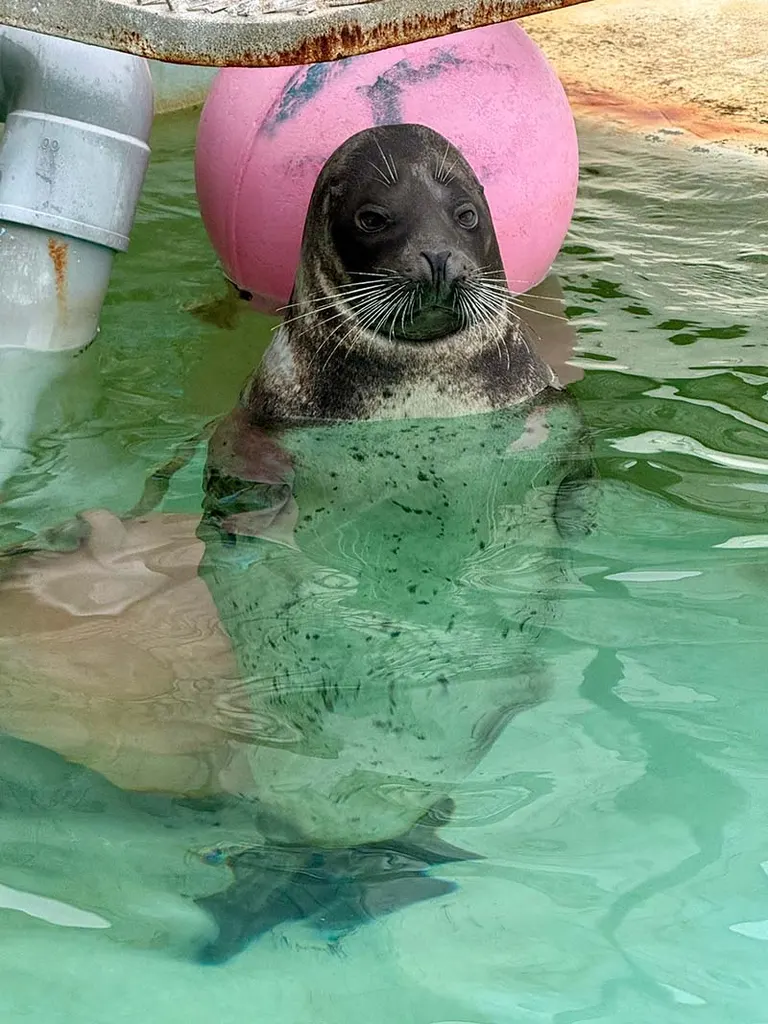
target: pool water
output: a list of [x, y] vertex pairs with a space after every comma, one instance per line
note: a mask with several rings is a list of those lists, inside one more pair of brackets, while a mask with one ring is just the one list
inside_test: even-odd
[[[768, 191], [763, 165], [713, 151], [700, 152], [581, 126], [582, 178], [576, 217], [556, 266], [583, 376], [572, 385], [594, 444], [602, 479], [597, 530], [571, 547], [575, 584], [565, 589], [549, 649], [555, 684], [548, 700], [513, 720], [478, 769], [459, 788], [446, 839], [485, 857], [439, 869], [460, 884], [455, 892], [377, 920], [335, 943], [295, 923], [279, 927], [222, 967], [199, 966], [172, 940], [200, 924], [177, 897], [190, 880], [178, 868], [190, 839], [183, 816], [171, 825], [158, 805], [122, 794], [95, 775], [12, 740], [0, 746], [0, 1012], [5, 1020], [85, 1024], [268, 1021], [272, 1024], [523, 1024], [529, 1022], [764, 1024], [768, 1021], [768, 673], [768, 461], [765, 456], [768, 421]], [[21, 471], [5, 489], [0, 541], [12, 544], [91, 506], [125, 512], [139, 498], [146, 477], [213, 417], [226, 412], [269, 339], [271, 323], [248, 315], [231, 330], [206, 323], [185, 308], [220, 288], [220, 277], [195, 209], [192, 170], [195, 118], [187, 113], [158, 121], [151, 167], [129, 255], [118, 260], [98, 342], [68, 365], [42, 401], [37, 438]], [[167, 511], [198, 511], [202, 498], [203, 447], [174, 478], [162, 507]], [[18, 890], [59, 899], [62, 904], [38, 903]]]

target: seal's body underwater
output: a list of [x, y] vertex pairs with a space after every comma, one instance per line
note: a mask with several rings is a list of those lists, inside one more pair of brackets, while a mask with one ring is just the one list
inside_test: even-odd
[[[329, 159], [316, 184], [308, 213], [299, 270], [289, 313], [234, 411], [219, 427], [209, 448], [204, 519], [199, 532], [207, 547], [201, 569], [235, 649], [251, 711], [250, 763], [263, 833], [286, 850], [366, 848], [408, 834], [477, 764], [515, 713], [540, 701], [547, 687], [536, 640], [553, 614], [556, 589], [563, 576], [562, 532], [578, 523], [580, 480], [589, 472], [578, 414], [531, 347], [512, 305], [487, 204], [471, 167], [444, 138], [421, 126], [399, 125], [366, 130], [348, 141]], [[259, 913], [243, 895], [242, 862], [238, 885], [212, 908], [229, 935], [250, 931], [233, 916]], [[247, 884], [258, 887], [258, 870], [250, 865]]]

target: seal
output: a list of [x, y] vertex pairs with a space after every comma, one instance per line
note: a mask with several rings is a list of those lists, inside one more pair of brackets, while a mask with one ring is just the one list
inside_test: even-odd
[[[506, 287], [478, 180], [447, 142], [416, 126], [397, 126], [348, 141], [321, 177], [309, 216], [293, 307], [231, 416], [207, 427], [149, 479], [143, 499], [124, 518], [96, 509], [0, 554], [0, 658], [4, 670], [0, 706], [0, 775], [37, 827], [41, 799], [55, 799], [59, 821], [67, 789], [78, 841], [58, 849], [42, 895], [92, 900], [94, 859], [81, 851], [101, 849], [104, 799], [116, 821], [131, 822], [138, 890], [127, 912], [124, 885], [102, 886], [118, 903], [109, 935], [158, 937], [150, 889], [178, 902], [166, 927], [175, 946], [218, 963], [282, 921], [301, 921], [335, 938], [368, 919], [449, 892], [456, 886], [429, 873], [436, 866], [472, 856], [437, 835], [452, 819], [452, 796], [495, 741], [514, 742], [510, 721], [547, 695], [545, 631], [554, 620], [563, 572], [562, 533], [585, 523], [577, 478], [589, 464], [576, 409], [534, 352], [533, 339], [552, 348], [552, 318], [530, 321]], [[207, 440], [205, 516], [153, 513], [175, 473], [189, 462]], [[368, 203], [384, 207], [385, 229], [371, 216], [356, 216]], [[85, 806], [98, 808], [98, 829], [79, 816]], [[144, 827], [159, 831], [148, 859]], [[39, 891], [42, 875], [30, 866], [30, 890]], [[434, 266], [423, 253], [451, 253]], [[98, 873], [115, 870], [109, 857]]]
[[[444, 806], [518, 713], [541, 702], [548, 689], [543, 633], [555, 618], [558, 589], [568, 576], [562, 536], [588, 527], [584, 488], [594, 474], [578, 411], [538, 355], [514, 308], [484, 193], [469, 164], [447, 140], [421, 125], [394, 125], [366, 130], [345, 142], [324, 165], [311, 198], [291, 307], [233, 412], [219, 424], [209, 444], [203, 519], [197, 534], [206, 546], [200, 570], [231, 642], [249, 705], [248, 787], [264, 846], [230, 856], [234, 887], [206, 904], [221, 931], [204, 958], [219, 961], [278, 921], [305, 917], [317, 891], [355, 899], [356, 921], [388, 880], [391, 907], [435, 895], [437, 890], [412, 884], [426, 866], [468, 856], [460, 851], [418, 850], [418, 837], [436, 842], [431, 815]], [[380, 869], [387, 848], [399, 872], [404, 855], [411, 868], [407, 887]], [[353, 863], [354, 883], [338, 884]]]
[[481, 185], [467, 161], [444, 137], [426, 127], [400, 124], [368, 129], [352, 137], [331, 156], [317, 180], [308, 211], [298, 272], [288, 313], [243, 399], [261, 422], [276, 422], [455, 416], [509, 407], [557, 385], [553, 372], [536, 356], [509, 291], [490, 213]]

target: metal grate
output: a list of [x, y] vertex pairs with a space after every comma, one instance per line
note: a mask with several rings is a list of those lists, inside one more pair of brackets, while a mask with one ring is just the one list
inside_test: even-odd
[[331, 60], [582, 3], [589, 0], [361, 0], [351, 3], [335, 0], [0, 0], [0, 23], [171, 62], [211, 66], [273, 66], [305, 64]]

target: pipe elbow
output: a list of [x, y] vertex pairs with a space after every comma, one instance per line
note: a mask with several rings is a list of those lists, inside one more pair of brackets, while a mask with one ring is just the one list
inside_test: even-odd
[[146, 59], [28, 31], [0, 27], [0, 120], [6, 119], [6, 129], [0, 145], [0, 220], [40, 228], [118, 250], [125, 250], [149, 159], [148, 142], [154, 114], [153, 85]]

